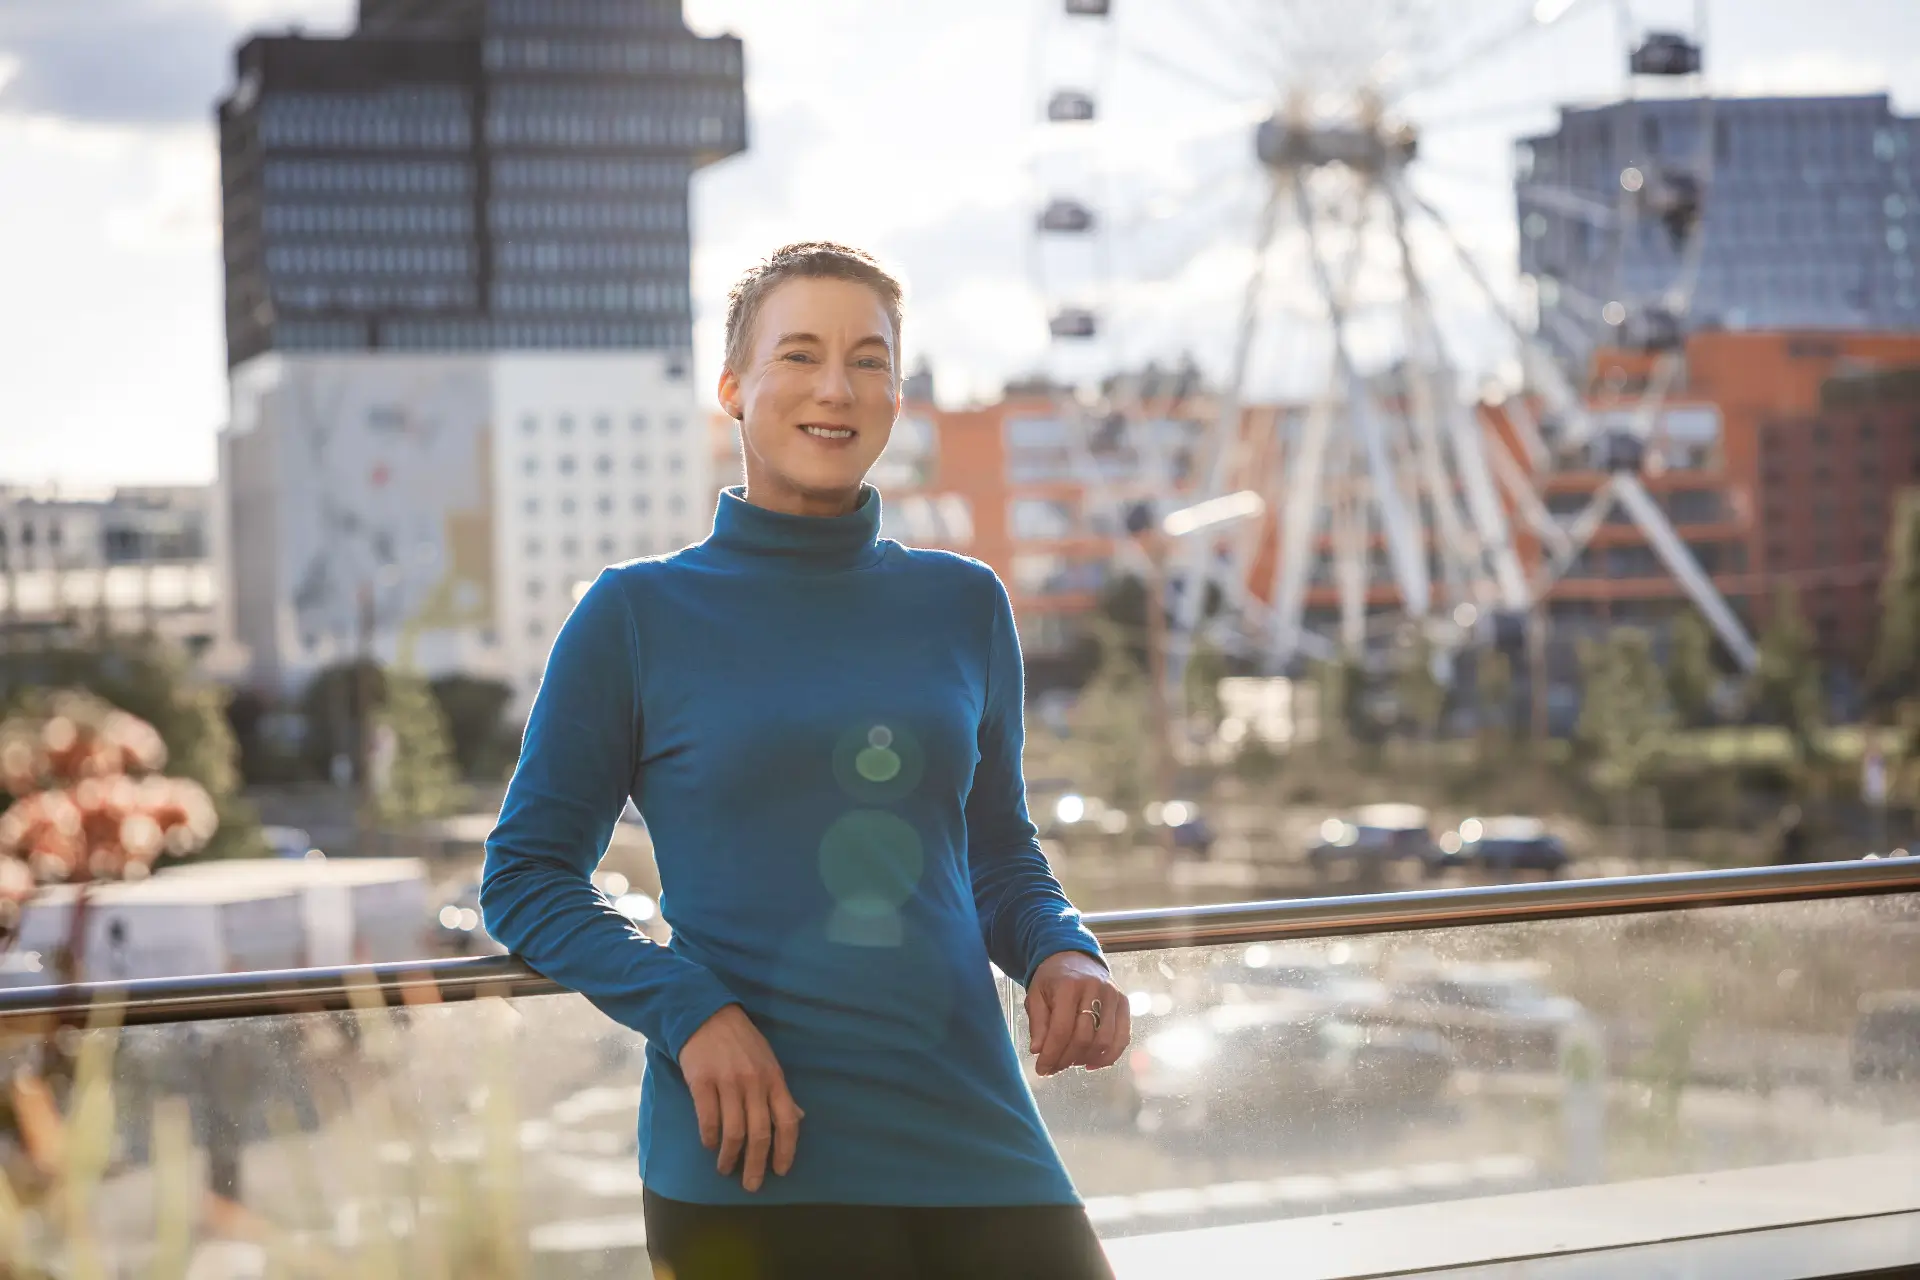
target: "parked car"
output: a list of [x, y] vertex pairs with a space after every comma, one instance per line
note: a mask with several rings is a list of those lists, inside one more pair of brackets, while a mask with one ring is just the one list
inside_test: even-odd
[[1545, 991], [1530, 971], [1501, 966], [1457, 966], [1435, 973], [1404, 978], [1392, 984], [1392, 1002], [1385, 1015], [1395, 1025], [1428, 1029], [1446, 1037], [1464, 1063], [1487, 1069], [1546, 1070], [1557, 1064], [1563, 1035], [1587, 1015], [1579, 1002]]
[[1851, 1041], [1851, 1063], [1853, 1078], [1858, 1081], [1883, 1080], [1903, 1082], [1920, 1080], [1920, 991], [1892, 991], [1869, 994], [1861, 998]]
[[1136, 1039], [1131, 1078], [1138, 1095], [1141, 1127], [1151, 1130], [1200, 1129], [1216, 1123], [1237, 1124], [1259, 1114], [1296, 1117], [1309, 1124], [1316, 1117], [1420, 1112], [1437, 1100], [1451, 1081], [1454, 1057], [1444, 1038], [1428, 1029], [1365, 1025], [1319, 1012], [1311, 1002], [1290, 998], [1257, 1003], [1225, 1004], [1196, 1015], [1170, 1021]]
[[1501, 816], [1488, 818], [1468, 818], [1458, 827], [1459, 853], [1448, 855], [1451, 859], [1497, 873], [1519, 870], [1538, 870], [1556, 874], [1564, 870], [1571, 859], [1564, 841], [1547, 830], [1545, 824], [1536, 818], [1517, 816]]
[[1335, 863], [1346, 862], [1373, 867], [1410, 860], [1418, 861], [1430, 874], [1444, 865], [1444, 856], [1432, 836], [1427, 810], [1410, 804], [1378, 804], [1360, 807], [1350, 818], [1328, 818], [1321, 826], [1316, 840], [1308, 847], [1307, 860], [1316, 871], [1325, 871]]
[[1223, 959], [1212, 972], [1214, 983], [1230, 1000], [1237, 997], [1249, 1001], [1271, 1000], [1277, 996], [1298, 998], [1325, 1014], [1360, 1022], [1375, 1020], [1390, 1004], [1391, 996], [1385, 984], [1359, 965], [1332, 963], [1323, 953], [1302, 948], [1299, 952], [1256, 942], [1239, 954]]

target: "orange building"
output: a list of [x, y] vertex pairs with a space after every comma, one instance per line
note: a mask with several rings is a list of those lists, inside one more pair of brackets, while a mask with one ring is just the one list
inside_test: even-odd
[[[1752, 627], [1763, 623], [1778, 585], [1794, 584], [1829, 656], [1852, 662], [1862, 653], [1861, 633], [1872, 626], [1871, 596], [1878, 584], [1893, 490], [1913, 482], [1913, 415], [1883, 425], [1873, 413], [1842, 426], [1824, 403], [1840, 387], [1920, 364], [1920, 334], [1727, 332], [1696, 333], [1686, 343], [1684, 369], [1665, 399], [1645, 482], [1723, 595]], [[1638, 530], [1616, 511], [1548, 599], [1553, 617], [1645, 622], [1668, 615], [1686, 599]], [[1602, 425], [1630, 418], [1655, 360], [1648, 354], [1612, 352], [1597, 357], [1590, 404]], [[1577, 512], [1607, 477], [1597, 458], [1593, 470], [1556, 470], [1542, 485], [1549, 509], [1559, 516]], [[1538, 541], [1522, 536], [1523, 555], [1537, 563]], [[1872, 422], [1865, 442], [1857, 440], [1861, 422]]]

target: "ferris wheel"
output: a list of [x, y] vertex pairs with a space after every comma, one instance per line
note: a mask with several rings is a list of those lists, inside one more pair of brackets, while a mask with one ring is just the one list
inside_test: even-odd
[[[1048, 374], [1093, 522], [1138, 529], [1144, 512], [1250, 491], [1264, 499], [1265, 517], [1182, 539], [1164, 574], [1173, 671], [1201, 635], [1272, 673], [1302, 658], [1357, 651], [1415, 625], [1444, 652], [1516, 633], [1617, 508], [1636, 526], [1739, 664], [1753, 665], [1753, 642], [1641, 478], [1662, 471], [1669, 453], [1663, 408], [1676, 385], [1704, 244], [1715, 149], [1698, 8], [1690, 32], [1639, 28], [1625, 0], [1615, 0], [1627, 163], [1523, 164], [1515, 189], [1523, 234], [1578, 240], [1580, 271], [1504, 286], [1428, 189], [1459, 178], [1428, 157], [1447, 125], [1422, 108], [1439, 90], [1531, 36], [1599, 3], [1535, 0], [1488, 24], [1489, 5], [1443, 0], [1036, 0], [1034, 198], [1028, 269], [1048, 312]], [[1641, 95], [1697, 103], [1684, 143], [1637, 155]], [[1600, 348], [1641, 352], [1648, 375], [1596, 402], [1587, 384], [1590, 361]], [[1568, 469], [1605, 473], [1581, 510], [1555, 513], [1545, 499], [1548, 477]], [[1637, 251], [1653, 228], [1672, 249], [1664, 258]], [[1308, 609], [1312, 593], [1338, 607]]]

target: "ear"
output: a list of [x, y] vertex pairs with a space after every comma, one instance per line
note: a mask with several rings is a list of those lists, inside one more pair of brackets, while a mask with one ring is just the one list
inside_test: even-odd
[[739, 381], [731, 369], [723, 367], [717, 385], [717, 398], [724, 412], [737, 421], [742, 421], [744, 412]]

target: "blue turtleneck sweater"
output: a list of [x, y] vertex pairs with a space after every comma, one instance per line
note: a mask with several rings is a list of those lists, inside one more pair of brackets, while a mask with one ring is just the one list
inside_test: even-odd
[[[1050, 953], [1098, 950], [1043, 859], [1027, 812], [1021, 771], [1023, 672], [1009, 600], [991, 569], [973, 560], [878, 539], [880, 496], [868, 488], [855, 512], [825, 519], [775, 513], [723, 492], [711, 536], [697, 547], [605, 569], [577, 605], [555, 642], [487, 857], [481, 895], [487, 928], [499, 942], [648, 1040], [638, 1139], [642, 1177], [657, 1194], [694, 1203], [837, 1203], [964, 1206], [1072, 1203], [1076, 1195], [1041, 1124], [1008, 1032], [989, 962], [1023, 983]], [[739, 1003], [770, 1042], [805, 1117], [793, 1170], [749, 1196], [700, 1143], [693, 1105], [675, 1058], [699, 1025], [727, 1003]], [[671, 945], [649, 942], [588, 880], [630, 795], [652, 833]]]

